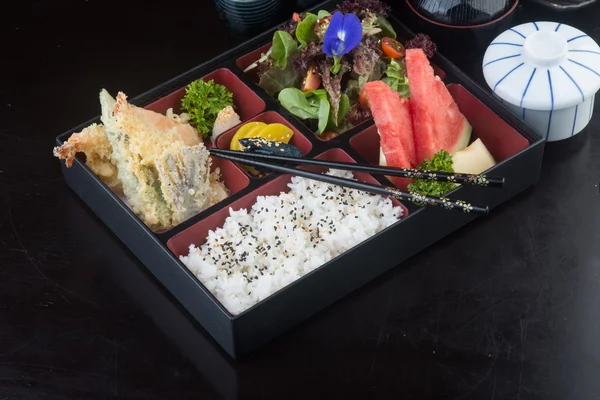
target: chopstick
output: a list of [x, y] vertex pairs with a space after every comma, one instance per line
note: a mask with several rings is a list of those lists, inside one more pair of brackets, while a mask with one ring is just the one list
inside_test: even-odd
[[503, 177], [457, 173], [451, 173], [439, 171], [426, 171], [414, 169], [390, 167], [385, 167], [352, 163], [348, 162], [329, 161], [295, 157], [268, 155], [263, 154], [220, 149], [212, 149], [211, 152], [216, 155], [221, 154], [268, 161], [279, 161], [292, 164], [318, 166], [351, 171], [402, 177], [404, 178], [428, 180], [432, 181], [451, 182], [459, 184], [487, 187], [503, 188], [505, 181]]
[[[449, 210], [462, 211], [465, 213], [471, 213], [488, 215], [490, 209], [486, 206], [474, 205], [461, 200], [456, 200], [440, 197], [429, 196], [411, 192], [406, 192], [392, 187], [380, 186], [368, 183], [356, 181], [349, 179], [293, 168], [252, 159], [248, 157], [241, 157], [239, 152], [233, 152], [239, 155], [233, 155], [226, 153], [221, 149], [209, 149], [210, 153], [215, 156], [235, 162], [258, 167], [267, 168], [277, 172], [299, 176], [305, 178], [350, 188], [381, 195], [393, 197], [399, 200], [411, 202], [418, 205], [428, 205], [440, 207]], [[247, 156], [250, 153], [242, 153]]]

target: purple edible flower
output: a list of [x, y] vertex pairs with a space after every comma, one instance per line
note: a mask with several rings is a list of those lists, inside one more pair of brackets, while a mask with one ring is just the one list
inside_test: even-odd
[[332, 15], [331, 20], [324, 37], [323, 52], [329, 56], [340, 57], [354, 49], [361, 41], [362, 37], [362, 26], [358, 17], [353, 14], [349, 14], [345, 15], [338, 11]]

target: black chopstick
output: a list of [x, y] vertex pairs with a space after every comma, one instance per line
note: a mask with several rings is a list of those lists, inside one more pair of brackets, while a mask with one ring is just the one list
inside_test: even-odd
[[[239, 155], [233, 155], [227, 154], [218, 149], [209, 149], [210, 153], [215, 156], [235, 162], [260, 167], [267, 168], [281, 173], [299, 176], [310, 179], [385, 196], [390, 196], [402, 201], [408, 201], [418, 205], [428, 205], [440, 207], [449, 210], [463, 211], [465, 213], [488, 214], [490, 209], [486, 206], [473, 205], [464, 201], [424, 195], [412, 192], [407, 192], [391, 187], [380, 186], [368, 183], [308, 171], [260, 161], [242, 157], [236, 152]], [[250, 153], [242, 153], [245, 155]]]
[[457, 173], [452, 173], [437, 171], [425, 171], [413, 169], [368, 165], [344, 162], [320, 160], [297, 157], [280, 156], [229, 150], [221, 149], [212, 149], [213, 154], [222, 154], [268, 161], [278, 161], [293, 164], [319, 166], [343, 170], [373, 174], [379, 174], [414, 179], [420, 179], [433, 181], [450, 182], [459, 184], [500, 188], [504, 186], [505, 180], [503, 177]]

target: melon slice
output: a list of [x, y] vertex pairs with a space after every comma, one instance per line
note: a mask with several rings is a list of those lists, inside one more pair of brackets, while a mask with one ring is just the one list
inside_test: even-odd
[[365, 84], [363, 90], [367, 98], [380, 138], [380, 142], [383, 165], [387, 165], [396, 167], [409, 168], [416, 166], [416, 155], [415, 151], [409, 101], [399, 96], [397, 92], [393, 91], [388, 85], [381, 81], [373, 81]]
[[[362, 92], [366, 97], [380, 137], [380, 165], [402, 168], [413, 168], [417, 165], [414, 144], [412, 124], [409, 101], [401, 97], [386, 84], [381, 81], [373, 81], [365, 84]], [[405, 188], [410, 183], [409, 179], [393, 177], [386, 177], [400, 188]]]
[[433, 155], [443, 149], [452, 154], [465, 148], [469, 143], [472, 130], [471, 126], [460, 110], [443, 82], [436, 76], [424, 52], [420, 49], [407, 49], [405, 59], [410, 91], [410, 103], [414, 134], [414, 138], [417, 163], [421, 162], [426, 158], [431, 159]]
[[471, 174], [480, 174], [497, 164], [493, 157], [484, 144], [480, 139], [476, 139], [473, 143], [463, 150], [457, 152], [452, 156], [453, 160], [453, 168], [455, 172]]

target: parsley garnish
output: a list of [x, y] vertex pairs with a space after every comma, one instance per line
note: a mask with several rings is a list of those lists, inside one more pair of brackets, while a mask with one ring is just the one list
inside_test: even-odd
[[[451, 182], [442, 182], [418, 179], [408, 185], [409, 191], [413, 191], [421, 194], [433, 196], [442, 196], [455, 188], [455, 184]], [[450, 154], [446, 151], [442, 149], [433, 156], [431, 160], [426, 158], [422, 163], [418, 165], [417, 169], [428, 171], [433, 171], [454, 172], [453, 167], [453, 160]]]
[[189, 84], [186, 89], [186, 94], [182, 100], [182, 109], [190, 115], [190, 124], [197, 128], [203, 138], [209, 137], [219, 112], [227, 106], [233, 106], [233, 95], [224, 85], [217, 84], [212, 80], [205, 82], [202, 78]]

